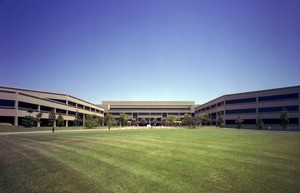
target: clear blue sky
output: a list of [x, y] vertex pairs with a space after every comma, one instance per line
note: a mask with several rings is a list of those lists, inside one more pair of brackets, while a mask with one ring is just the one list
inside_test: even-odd
[[200, 104], [225, 94], [271, 88], [300, 85], [300, 0], [130, 0], [0, 0], [0, 85], [66, 93], [99, 104], [103, 100], [192, 100]]

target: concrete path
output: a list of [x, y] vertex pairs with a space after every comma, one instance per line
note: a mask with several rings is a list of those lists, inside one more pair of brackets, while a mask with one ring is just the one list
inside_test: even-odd
[[[33, 131], [11, 132], [0, 132], [0, 136], [7, 135], [13, 135], [26, 134], [30, 134], [47, 133], [52, 133], [52, 130], [49, 130], [45, 131]], [[75, 132], [92, 131], [106, 131], [103, 129], [79, 129], [75, 130], [55, 130], [54, 134], [55, 133], [60, 133], [71, 132]]]
[[[8, 132], [0, 132], [0, 136], [12, 135], [29, 134], [49, 133], [52, 133], [52, 130], [47, 130], [43, 131], [30, 131]], [[108, 129], [79, 129], [75, 130], [55, 130], [54, 134], [55, 133], [59, 133], [76, 132], [84, 132], [101, 131], [108, 131]], [[146, 127], [121, 127], [123, 128], [118, 127], [115, 127], [110, 129], [111, 130], [124, 130], [141, 129], [150, 129], [152, 128]], [[156, 126], [158, 127], [153, 127], [153, 129], [178, 129], [178, 127], [162, 127]]]

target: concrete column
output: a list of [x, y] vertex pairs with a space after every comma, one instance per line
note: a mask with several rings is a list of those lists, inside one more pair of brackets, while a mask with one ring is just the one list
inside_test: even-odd
[[18, 115], [14, 116], [14, 125], [17, 126], [18, 126], [18, 116], [16, 116]]
[[[37, 122], [37, 127], [40, 127], [40, 122]], [[40, 105], [38, 105], [38, 110], [40, 113]]]
[[66, 127], [68, 127], [68, 120], [66, 120]]
[[[54, 108], [55, 117], [57, 118], [56, 113], [56, 108]], [[54, 122], [54, 127], [56, 127], [56, 119]]]
[[14, 105], [15, 110], [14, 123], [15, 126], [18, 126], [18, 91], [16, 94], [15, 107]]
[[83, 114], [83, 127], [85, 124], [85, 114]]

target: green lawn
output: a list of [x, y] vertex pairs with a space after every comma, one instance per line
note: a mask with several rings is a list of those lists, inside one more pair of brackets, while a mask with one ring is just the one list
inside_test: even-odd
[[[52, 131], [52, 127], [29, 127], [31, 128], [19, 126], [7, 125], [0, 125], [0, 133], [3, 132], [18, 132], [35, 131]], [[78, 126], [76, 127], [55, 127], [56, 132], [57, 131], [62, 130], [74, 130], [87, 129], [87, 128], [82, 126]], [[107, 129], [107, 127], [97, 127], [97, 129]]]
[[201, 128], [199, 129], [149, 129], [78, 132], [30, 134], [20, 135], [0, 136], [0, 192], [126, 192], [130, 193], [139, 192], [225, 192], [300, 192], [300, 132], [243, 130], [231, 129]]

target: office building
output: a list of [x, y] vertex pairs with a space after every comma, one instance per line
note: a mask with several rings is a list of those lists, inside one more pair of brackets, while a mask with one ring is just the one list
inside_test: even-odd
[[[73, 126], [75, 118], [76, 112], [78, 116], [79, 125], [84, 125], [85, 121], [85, 116], [88, 114], [95, 114], [96, 116], [103, 117], [104, 113], [103, 109], [96, 105], [69, 95], [65, 94], [56, 93], [40, 91], [23, 89], [6, 87], [0, 87], [0, 123], [6, 123], [14, 125], [22, 125], [22, 121], [24, 117], [30, 115], [34, 117], [40, 112], [42, 112], [41, 122], [35, 126], [48, 126], [48, 119], [50, 111], [53, 109], [57, 116], [60, 114], [64, 117], [64, 127]], [[32, 114], [28, 112], [33, 111]]]

